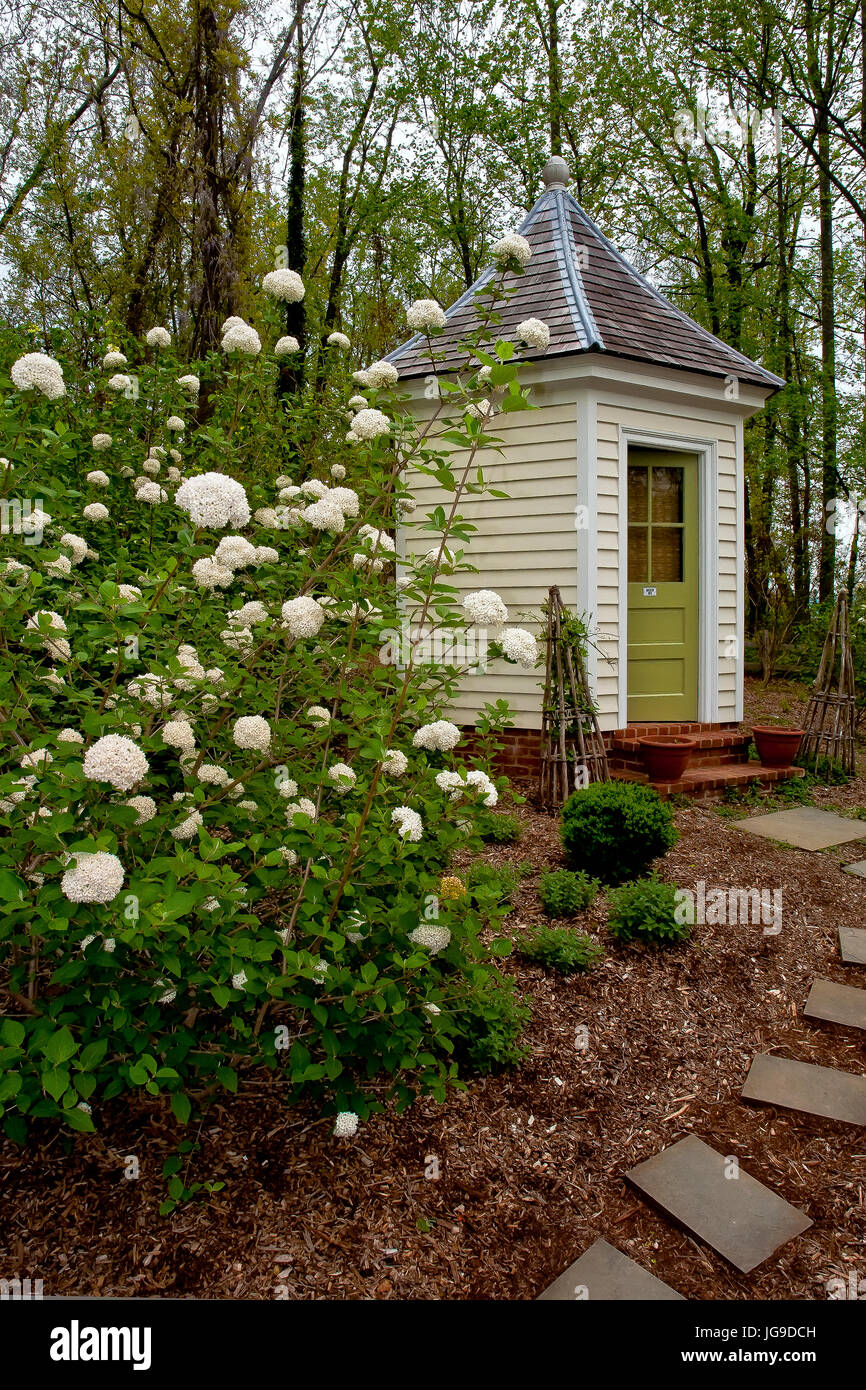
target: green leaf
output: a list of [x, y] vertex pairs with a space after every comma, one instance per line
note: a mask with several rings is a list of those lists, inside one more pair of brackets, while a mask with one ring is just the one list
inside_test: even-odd
[[174, 1115], [182, 1124], [186, 1124], [190, 1118], [191, 1110], [191, 1102], [188, 1096], [181, 1092], [176, 1092], [171, 1094], [170, 1099], [170, 1107]]
[[64, 1113], [64, 1118], [67, 1124], [74, 1130], [81, 1132], [95, 1133], [95, 1127], [91, 1115], [76, 1106]]
[[6, 1018], [0, 1024], [0, 1041], [9, 1046], [20, 1047], [24, 1040], [26, 1033], [25, 1026], [16, 1019]]
[[76, 1053], [78, 1047], [70, 1030], [64, 1027], [50, 1036], [42, 1049], [46, 1057], [56, 1066], [66, 1061]]

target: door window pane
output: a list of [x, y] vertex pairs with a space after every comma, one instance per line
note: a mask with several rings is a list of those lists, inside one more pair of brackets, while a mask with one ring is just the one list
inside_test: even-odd
[[648, 578], [648, 529], [644, 526], [628, 526], [628, 581], [635, 583], [645, 583]]
[[628, 522], [635, 522], [648, 521], [648, 469], [644, 467], [628, 466]]
[[683, 530], [679, 527], [668, 527], [652, 526], [652, 582], [657, 583], [683, 582]]
[[657, 523], [680, 523], [683, 519], [683, 468], [654, 466], [652, 470], [652, 522]]

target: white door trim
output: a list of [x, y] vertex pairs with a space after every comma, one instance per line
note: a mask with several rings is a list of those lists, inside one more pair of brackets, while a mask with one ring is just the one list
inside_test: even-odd
[[627, 505], [627, 461], [629, 444], [693, 454], [698, 457], [699, 573], [698, 606], [698, 722], [718, 722], [718, 444], [715, 438], [647, 430], [619, 425], [619, 582], [618, 727], [627, 726], [628, 560]]

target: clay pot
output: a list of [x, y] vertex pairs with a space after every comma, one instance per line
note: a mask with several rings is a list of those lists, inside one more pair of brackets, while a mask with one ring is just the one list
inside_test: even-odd
[[774, 768], [787, 767], [792, 765], [796, 757], [805, 731], [800, 729], [756, 725], [752, 727], [752, 731], [760, 762], [765, 766]]
[[680, 780], [688, 765], [692, 753], [696, 746], [696, 740], [683, 735], [660, 735], [652, 737], [642, 737], [638, 740], [647, 774], [650, 782], [674, 782]]

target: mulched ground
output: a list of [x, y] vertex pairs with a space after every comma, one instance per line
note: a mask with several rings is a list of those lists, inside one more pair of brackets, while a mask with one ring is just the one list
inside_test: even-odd
[[[0, 1151], [0, 1274], [42, 1277], [45, 1293], [265, 1299], [532, 1299], [600, 1235], [692, 1299], [823, 1300], [828, 1279], [866, 1268], [866, 1135], [853, 1127], [745, 1105], [737, 1098], [753, 1054], [759, 1050], [863, 1073], [864, 1043], [850, 1030], [805, 1022], [800, 1013], [815, 974], [866, 986], [866, 969], [840, 965], [837, 925], [865, 926], [866, 883], [841, 872], [840, 864], [866, 855], [866, 845], [818, 854], [780, 848], [738, 830], [712, 806], [677, 808], [681, 839], [663, 863], [663, 875], [682, 886], [782, 888], [783, 930], [765, 937], [760, 926], [698, 926], [690, 945], [662, 954], [618, 946], [604, 933], [605, 903], [599, 900], [574, 924], [603, 940], [608, 954], [592, 974], [567, 980], [512, 958], [505, 965], [531, 1003], [530, 1058], [518, 1071], [482, 1079], [441, 1106], [425, 1100], [401, 1117], [383, 1115], [365, 1124], [354, 1141], [333, 1141], [330, 1123], [297, 1109], [287, 1113], [268, 1082], [212, 1108], [199, 1134], [203, 1147], [190, 1176], [225, 1179], [226, 1190], [161, 1219], [161, 1164], [185, 1133], [140, 1101], [114, 1104], [111, 1123], [97, 1136], [53, 1137], [22, 1155], [8, 1145]], [[625, 1170], [692, 1131], [811, 1215], [815, 1226], [745, 1277], [638, 1197], [623, 1180]], [[518, 809], [525, 828], [520, 844], [491, 849], [485, 858], [531, 862], [508, 924], [515, 938], [540, 915], [535, 888], [541, 868], [561, 863], [556, 820], [527, 806]], [[815, 804], [851, 811], [866, 806], [866, 781], [817, 791]], [[139, 1158], [139, 1180], [124, 1178], [124, 1158]], [[575, 1047], [580, 1025], [588, 1029], [588, 1048]]]

